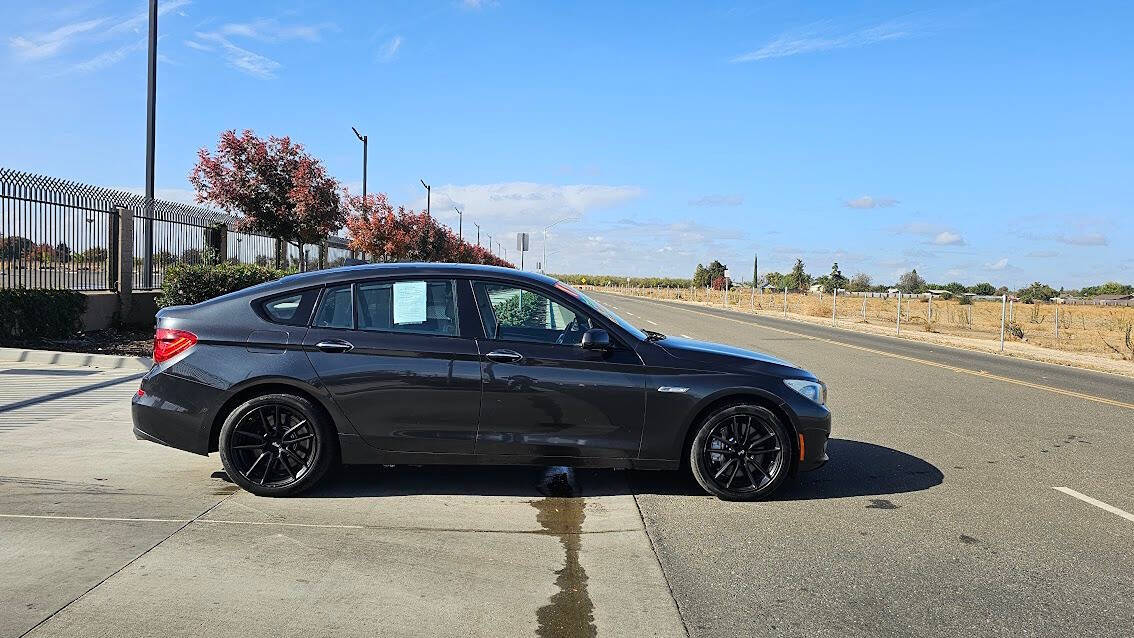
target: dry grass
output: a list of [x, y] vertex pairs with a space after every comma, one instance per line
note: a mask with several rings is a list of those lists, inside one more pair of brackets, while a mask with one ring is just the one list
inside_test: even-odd
[[[1076, 353], [1118, 361], [1134, 361], [1134, 353], [1127, 345], [1127, 336], [1134, 325], [1134, 307], [1126, 307], [1014, 303], [1006, 323], [1005, 339], [1065, 353]], [[931, 305], [927, 299], [902, 297], [901, 333], [931, 333], [999, 344], [1002, 306], [999, 302], [979, 301], [966, 305], [954, 300], [933, 299]], [[897, 298], [868, 297], [864, 306], [862, 297], [839, 296], [836, 308], [836, 324], [845, 328], [888, 328], [895, 331], [898, 308]], [[700, 289], [638, 289], [616, 288], [609, 291], [646, 297], [690, 301], [724, 307], [723, 292]], [[735, 310], [782, 314], [784, 310], [784, 294], [753, 294], [749, 287], [730, 290], [728, 308]], [[791, 317], [832, 320], [832, 295], [797, 294], [787, 294], [787, 312]], [[1058, 337], [1055, 331], [1058, 312]]]

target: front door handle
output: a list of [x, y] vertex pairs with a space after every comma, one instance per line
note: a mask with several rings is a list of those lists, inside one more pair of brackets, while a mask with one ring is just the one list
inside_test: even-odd
[[338, 339], [332, 339], [319, 342], [315, 346], [322, 351], [332, 353], [343, 353], [348, 352], [354, 348], [353, 344], [347, 341]]
[[504, 363], [512, 363], [517, 362], [523, 359], [523, 355], [513, 350], [502, 349], [492, 351], [486, 354], [487, 358], [494, 361]]

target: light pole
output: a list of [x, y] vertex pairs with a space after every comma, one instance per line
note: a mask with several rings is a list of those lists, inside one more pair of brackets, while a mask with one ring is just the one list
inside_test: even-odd
[[459, 238], [463, 241], [463, 216], [462, 212], [454, 206], [454, 210], [458, 213], [459, 219]]
[[581, 218], [571, 216], [573, 217], [566, 217], [558, 220], [543, 228], [542, 232], [543, 256], [541, 264], [541, 272], [546, 272], [547, 256], [547, 231], [556, 225], [563, 222], [570, 221], [577, 221]]
[[158, 7], [157, 0], [149, 0], [149, 17], [147, 87], [147, 121], [146, 142], [145, 203], [146, 218], [143, 224], [144, 237], [143, 272], [142, 283], [145, 288], [153, 288], [153, 270], [152, 266], [153, 250], [153, 228], [155, 183], [155, 149], [156, 103], [157, 47], [157, 29]]
[[493, 239], [491, 234], [487, 234], [489, 247], [490, 254], [496, 254], [493, 250]]
[[430, 210], [431, 194], [431, 187], [422, 180], [419, 180], [427, 191], [427, 216], [431, 216]]
[[358, 138], [363, 143], [363, 161], [362, 184], [362, 196], [365, 207], [365, 204], [367, 189], [367, 166], [368, 144], [368, 137], [359, 133], [356, 128], [352, 126], [352, 130]]
[[479, 224], [475, 223], [477, 222], [472, 222], [477, 229], [477, 246], [480, 247], [480, 229]]

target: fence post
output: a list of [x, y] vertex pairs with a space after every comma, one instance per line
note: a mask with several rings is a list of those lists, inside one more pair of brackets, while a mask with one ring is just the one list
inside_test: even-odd
[[1008, 302], [1008, 322], [1014, 322], [1014, 299]]
[[837, 284], [833, 291], [832, 298], [832, 325], [837, 325], [837, 289], [838, 291]]
[[1004, 348], [1005, 324], [1007, 301], [1007, 296], [1003, 294], [1002, 299], [1002, 314], [1000, 330], [1000, 351], [1003, 352]]
[[932, 305], [933, 293], [929, 292], [927, 315], [927, 320], [931, 322], [932, 320]]
[[901, 314], [901, 310], [902, 294], [899, 289], [897, 298], [898, 306], [896, 328], [896, 334], [900, 336]]
[[[118, 266], [116, 291], [118, 296], [119, 317], [117, 322], [124, 323], [129, 322], [132, 305], [132, 289], [134, 261], [133, 256], [133, 210], [119, 205], [116, 216], [118, 221], [117, 236], [117, 256]], [[152, 286], [152, 272], [150, 276]]]
[[119, 275], [119, 250], [118, 243], [119, 235], [120, 219], [126, 209], [121, 206], [116, 206], [108, 214], [106, 267], [107, 277], [107, 290], [117, 291]]
[[1056, 304], [1055, 313], [1055, 338], [1058, 339], [1059, 335], [1059, 314], [1060, 308], [1058, 304]]
[[788, 288], [789, 287], [785, 286], [784, 291], [784, 317], [787, 318], [788, 306]]
[[863, 322], [866, 323], [867, 321], [867, 294], [865, 291], [863, 294], [862, 314], [863, 318]]

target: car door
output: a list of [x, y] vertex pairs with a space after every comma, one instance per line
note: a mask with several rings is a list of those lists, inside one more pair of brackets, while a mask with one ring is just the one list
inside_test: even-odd
[[477, 455], [521, 455], [537, 457], [577, 457], [636, 458], [641, 439], [645, 398], [644, 368], [638, 354], [621, 342], [608, 351], [584, 350], [580, 345], [582, 334], [590, 327], [603, 327], [577, 304], [568, 301], [568, 296], [503, 282], [476, 281], [473, 287], [485, 337], [481, 340], [483, 391], [480, 426], [476, 444]]
[[456, 280], [444, 278], [388, 278], [326, 286], [304, 343], [312, 364], [343, 413], [367, 443], [384, 450], [400, 452], [472, 454], [474, 446], [481, 391], [481, 367], [475, 337], [461, 328], [460, 312], [474, 306], [467, 285], [462, 304]]

